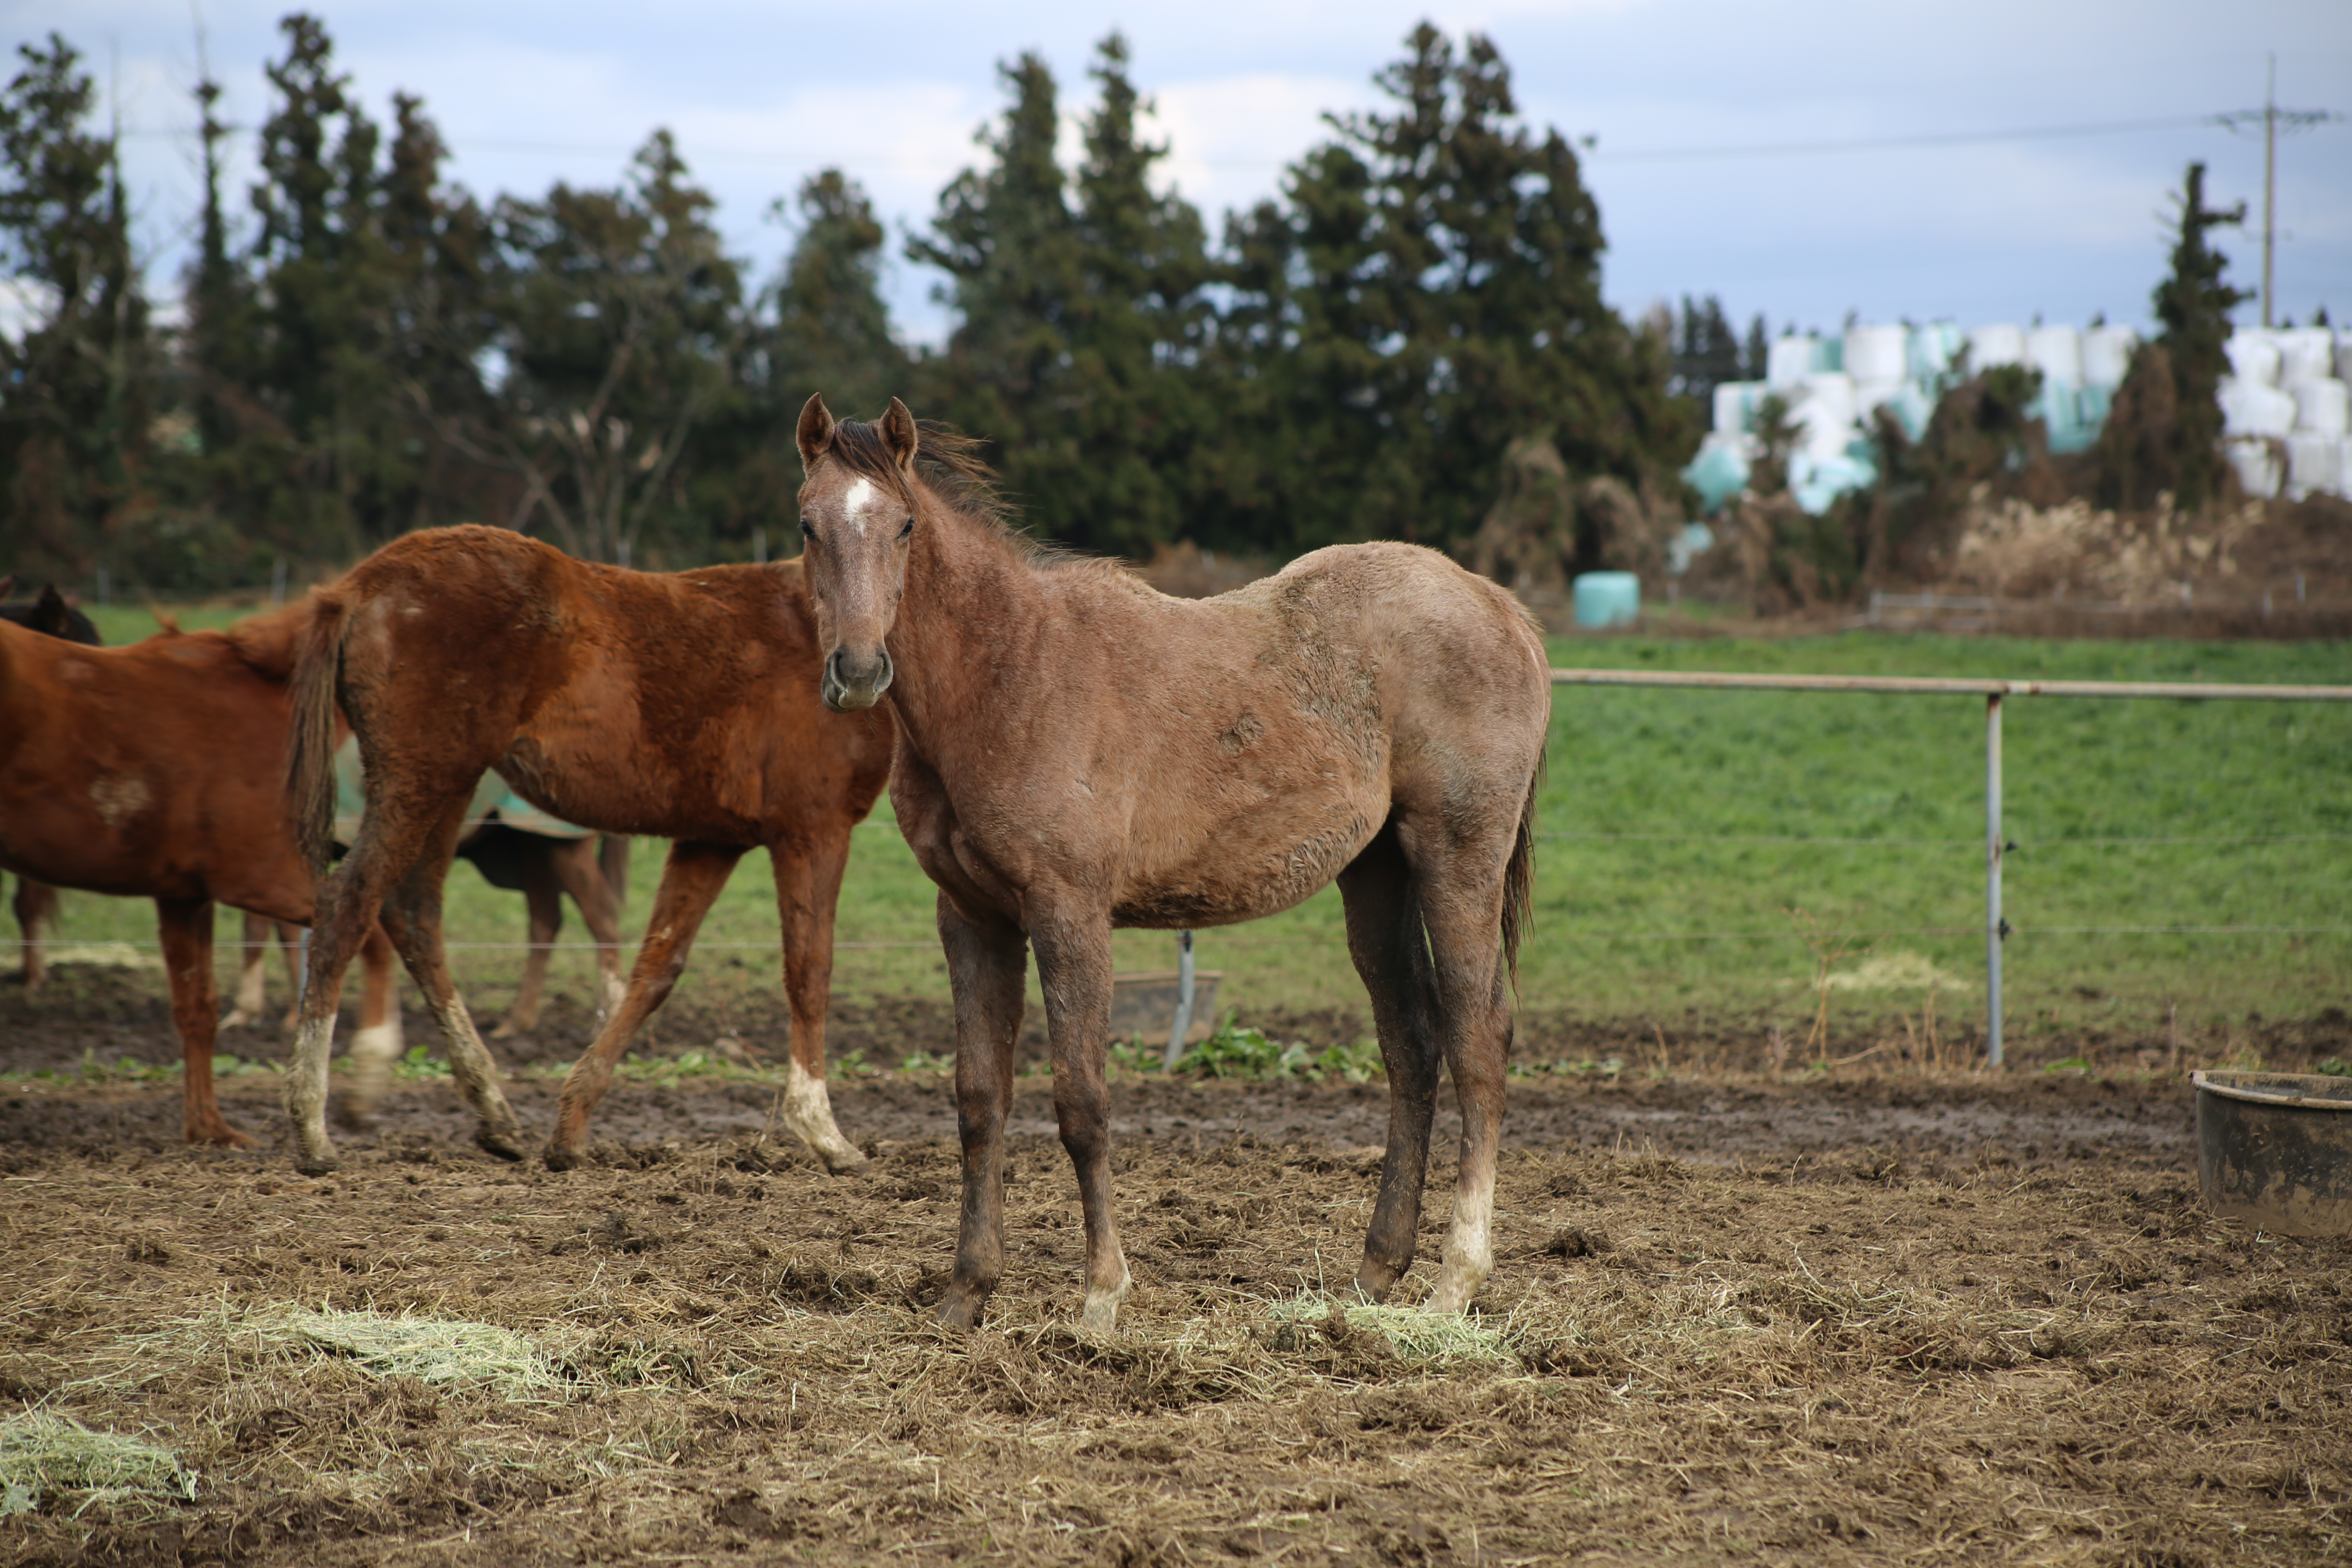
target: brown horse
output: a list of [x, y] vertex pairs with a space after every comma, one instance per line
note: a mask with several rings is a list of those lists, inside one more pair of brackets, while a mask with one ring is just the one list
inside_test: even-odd
[[[42, 931], [56, 925], [58, 905], [56, 889], [36, 879], [20, 876], [11, 905], [21, 932], [21, 980], [28, 994], [38, 989], [44, 977]], [[0, 604], [0, 617], [35, 632], [87, 646], [100, 646], [102, 640], [89, 618], [69, 604], [52, 584], [32, 601], [22, 605]], [[0, 599], [5, 599], [15, 584], [13, 577], [0, 577]]]
[[478, 1140], [497, 1153], [520, 1158], [519, 1133], [490, 1061], [457, 995], [441, 952], [441, 886], [478, 780], [494, 769], [530, 804], [583, 827], [675, 840], [625, 995], [567, 1078], [546, 1162], [562, 1170], [581, 1160], [587, 1120], [625, 1047], [675, 985], [700, 922], [742, 854], [765, 846], [775, 875], [793, 1035], [785, 1121], [835, 1171], [863, 1163], [834, 1123], [823, 1073], [835, 908], [853, 826], [866, 816], [888, 777], [894, 730], [887, 713], [829, 714], [817, 698], [818, 643], [796, 563], [648, 574], [579, 562], [509, 531], [467, 526], [416, 533], [388, 545], [319, 594], [299, 669], [292, 791], [301, 839], [315, 859], [327, 849], [333, 800], [330, 730], [339, 700], [362, 748], [368, 801], [352, 851], [325, 884], [288, 1097], [300, 1169], [315, 1174], [336, 1164], [323, 1119], [335, 977], [378, 910], [449, 1041], [452, 1067], [478, 1115]]
[[1491, 1269], [1490, 1221], [1511, 1019], [1508, 986], [1532, 877], [1531, 816], [1548, 725], [1550, 684], [1539, 634], [1509, 594], [1424, 548], [1383, 542], [1318, 550], [1273, 577], [1209, 601], [1168, 598], [1114, 563], [1041, 559], [990, 515], [968, 442], [926, 437], [944, 463], [919, 465], [916, 423], [895, 398], [879, 425], [838, 424], [814, 396], [801, 416], [803, 561], [826, 646], [823, 694], [844, 711], [888, 699], [900, 728], [892, 798], [902, 831], [940, 890], [938, 915], [953, 991], [964, 1179], [959, 1249], [940, 1318], [971, 1326], [1002, 1274], [1003, 1141], [1028, 947], [1035, 948], [1048, 1019], [1058, 1127], [1077, 1174], [1087, 1233], [1085, 1326], [1108, 1330], [1130, 1282], [1110, 1206], [1107, 1077], [1113, 928], [1213, 926], [1278, 912], [1338, 878], [1352, 956], [1370, 992], [1392, 1095], [1385, 1165], [1357, 1287], [1382, 1300], [1412, 1263], [1441, 1058], [1452, 1073], [1465, 1122], [1454, 1212], [1431, 1310], [1464, 1310]]
[[[233, 1146], [251, 1142], [226, 1123], [216, 1106], [212, 1070], [216, 1014], [211, 942], [215, 901], [293, 924], [311, 921], [314, 882], [288, 826], [283, 776], [289, 719], [286, 683], [302, 614], [292, 609], [251, 618], [224, 632], [163, 633], [121, 649], [79, 647], [0, 622], [0, 867], [58, 886], [155, 900], [175, 1024], [184, 1049], [184, 1129], [189, 1141]], [[389, 1008], [391, 948], [373, 928], [364, 931], [368, 981], [353, 1058], [386, 1064], [399, 1054], [398, 1018]]]

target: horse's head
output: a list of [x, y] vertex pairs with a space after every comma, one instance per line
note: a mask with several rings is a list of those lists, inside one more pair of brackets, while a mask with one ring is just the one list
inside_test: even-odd
[[835, 421], [818, 395], [812, 395], [800, 416], [796, 436], [806, 475], [799, 494], [805, 580], [817, 613], [819, 641], [827, 648], [821, 683], [823, 700], [837, 712], [866, 709], [877, 702], [892, 682], [894, 669], [886, 644], [898, 611], [919, 508], [915, 465], [919, 439], [915, 421], [904, 404], [894, 396], [885, 416], [874, 425]]

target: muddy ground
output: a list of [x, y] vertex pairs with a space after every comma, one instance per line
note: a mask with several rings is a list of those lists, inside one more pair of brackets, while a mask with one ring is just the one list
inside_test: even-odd
[[[2074, 1041], [2090, 1071], [1930, 1072], [1881, 1054], [1815, 1075], [1756, 1071], [1738, 1031], [1652, 1029], [1664, 1059], [1632, 1055], [1645, 1030], [1558, 1022], [1559, 1070], [1514, 1079], [1493, 1277], [1465, 1331], [1432, 1338], [1405, 1319], [1331, 1310], [1361, 1245], [1386, 1109], [1381, 1084], [1118, 1081], [1118, 1205], [1137, 1285], [1117, 1335], [1089, 1342], [1070, 1330], [1081, 1232], [1043, 1076], [1020, 1080], [1005, 1280], [982, 1331], [946, 1335], [928, 1319], [951, 1259], [957, 1191], [952, 1107], [934, 1071], [843, 1077], [835, 1108], [872, 1166], [836, 1179], [765, 1135], [773, 1089], [762, 1076], [642, 1070], [599, 1113], [595, 1165], [561, 1176], [481, 1155], [446, 1079], [405, 1080], [331, 1180], [297, 1179], [277, 1152], [274, 1073], [225, 1079], [229, 1116], [265, 1139], [254, 1153], [180, 1145], [177, 1083], [119, 1065], [162, 1056], [135, 984], [0, 1001], [0, 1071], [90, 1063], [92, 1069], [0, 1084], [0, 1468], [31, 1411], [171, 1447], [177, 1497], [52, 1485], [0, 1526], [0, 1563], [931, 1562], [1403, 1563], [2009, 1561], [2163, 1565], [2347, 1560], [2352, 1531], [2352, 1244], [2281, 1239], [2210, 1219], [2196, 1206], [2190, 1107], [2163, 1040]], [[532, 1384], [370, 1361], [317, 1323], [503, 1327], [543, 1373]], [[873, 1064], [940, 1048], [937, 1019], [912, 1005], [838, 1016], [834, 1045]], [[1401, 1300], [1433, 1281], [1452, 1152], [1450, 1115], [1417, 1264]], [[512, 1087], [527, 1127], [549, 1125], [553, 1084], [526, 1065]], [[2341, 1018], [2275, 1027], [2288, 1055], [2337, 1048]], [[575, 1047], [562, 1016], [508, 1060], [561, 1059]], [[673, 1047], [708, 1022], [679, 1015]]]

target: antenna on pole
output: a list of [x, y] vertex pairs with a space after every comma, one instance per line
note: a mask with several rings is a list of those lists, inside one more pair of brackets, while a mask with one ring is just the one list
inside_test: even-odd
[[2265, 329], [2274, 325], [2275, 179], [2277, 138], [2282, 129], [2290, 134], [2345, 118], [2332, 110], [2282, 110], [2277, 104], [2275, 88], [2275, 52], [2269, 55], [2265, 100], [2262, 109], [2235, 111], [2214, 116], [2214, 122], [2232, 131], [2250, 131], [2259, 123], [2264, 139], [2263, 273], [2261, 292], [2262, 323]]

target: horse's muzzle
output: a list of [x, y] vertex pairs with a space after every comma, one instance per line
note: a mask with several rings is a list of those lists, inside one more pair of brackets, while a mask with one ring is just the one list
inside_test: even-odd
[[858, 658], [837, 647], [825, 661], [821, 682], [822, 700], [834, 711], [856, 711], [873, 707], [889, 688], [896, 671], [887, 648], [877, 648], [869, 658]]

